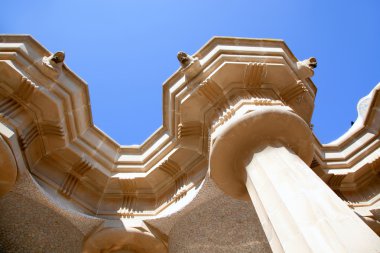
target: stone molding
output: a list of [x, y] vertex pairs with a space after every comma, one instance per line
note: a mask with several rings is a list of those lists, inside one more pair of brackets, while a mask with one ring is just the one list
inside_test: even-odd
[[[183, 66], [163, 84], [163, 125], [140, 146], [121, 146], [93, 125], [90, 108], [88, 86], [62, 62], [52, 62], [54, 56], [29, 36], [11, 36], [1, 35], [0, 40], [0, 54], [3, 60], [0, 64], [0, 121], [15, 130], [30, 172], [44, 186], [64, 193], [72, 202], [81, 206], [91, 213], [101, 215], [117, 215], [120, 208], [130, 196], [143, 198], [146, 212], [136, 214], [144, 216], [155, 215], [174, 203], [176, 198], [202, 181], [207, 169], [207, 161], [213, 132], [233, 117], [239, 109], [250, 104], [266, 106], [288, 106], [310, 125], [316, 91], [316, 87], [309, 78], [313, 73], [306, 62], [299, 62], [282, 40], [243, 39], [215, 37], [191, 57], [191, 64]], [[380, 127], [377, 123], [378, 87], [371, 93], [368, 113], [363, 116], [361, 125], [343, 141], [332, 145], [322, 145], [314, 138], [315, 160], [319, 163], [313, 168], [316, 173], [336, 190], [359, 189], [371, 181], [371, 173], [377, 169], [376, 162], [367, 163], [368, 158], [377, 161], [380, 144], [377, 140]], [[159, 165], [169, 159], [179, 165], [181, 177], [175, 178], [162, 170]], [[74, 166], [66, 161], [75, 161], [86, 156], [89, 170], [82, 174], [69, 170]]]
[[270, 143], [280, 143], [290, 148], [307, 164], [311, 163], [314, 152], [312, 142], [312, 134], [307, 124], [296, 114], [284, 106], [277, 106], [266, 108], [252, 106], [241, 113], [241, 116], [235, 120], [232, 120], [218, 131], [212, 144], [209, 167], [211, 177], [215, 182], [226, 194], [238, 199], [249, 200], [249, 196], [245, 186], [246, 179], [244, 170], [245, 168], [245, 161], [256, 151], [264, 147]]

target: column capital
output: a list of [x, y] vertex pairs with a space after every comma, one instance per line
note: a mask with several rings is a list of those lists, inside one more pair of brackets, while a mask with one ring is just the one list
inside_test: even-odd
[[284, 106], [272, 106], [257, 109], [249, 112], [227, 123], [219, 130], [212, 143], [210, 158], [210, 172], [211, 176], [217, 185], [227, 194], [235, 198], [249, 200], [249, 196], [245, 185], [246, 179], [246, 175], [245, 168], [253, 153], [258, 151], [266, 146], [279, 144], [289, 148], [296, 154], [307, 164], [311, 163], [313, 156], [313, 139], [311, 130], [306, 122], [289, 108]]

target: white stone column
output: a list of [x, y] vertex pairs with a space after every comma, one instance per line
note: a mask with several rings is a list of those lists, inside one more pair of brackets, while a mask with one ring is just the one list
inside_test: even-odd
[[376, 234], [365, 225], [360, 219], [294, 152], [280, 145], [276, 147], [268, 146], [262, 150], [254, 153], [250, 162], [246, 167], [247, 176], [246, 181], [246, 186], [254, 206], [265, 231], [273, 252], [335, 252], [380, 252], [380, 241]]
[[311, 252], [319, 253], [356, 252], [380, 252], [380, 239], [312, 170], [308, 166], [313, 157], [313, 138], [309, 126], [300, 117], [287, 107], [253, 108], [254, 109], [227, 123], [215, 131], [210, 156], [210, 174], [217, 185], [227, 194], [236, 198], [252, 201], [263, 227], [273, 252], [298, 252], [302, 253]]

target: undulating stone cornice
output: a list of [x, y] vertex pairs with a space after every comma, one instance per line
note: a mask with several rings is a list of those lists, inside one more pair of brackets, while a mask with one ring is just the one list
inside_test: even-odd
[[[56, 63], [51, 54], [30, 36], [3, 36], [0, 40], [0, 119], [2, 123], [17, 133], [20, 146], [30, 171], [44, 186], [56, 189], [59, 195], [79, 204], [93, 214], [111, 216], [140, 216], [155, 215], [177, 201], [202, 181], [207, 170], [210, 137], [215, 128], [233, 116], [235, 111], [246, 102], [266, 107], [277, 103], [289, 106], [309, 124], [312, 114], [316, 89], [312, 81], [301, 71], [297, 60], [282, 40], [262, 40], [215, 37], [193, 55], [191, 64], [178, 70], [163, 84], [163, 125], [142, 144], [134, 146], [123, 146], [118, 144], [93, 124], [87, 84], [77, 76], [62, 62]], [[345, 183], [346, 178], [331, 179], [331, 170], [348, 166], [352, 170], [367, 155], [377, 152], [376, 135], [365, 134], [366, 129], [377, 129], [369, 115], [364, 127], [343, 143], [331, 146], [323, 146], [315, 138], [316, 156], [316, 170], [320, 176], [335, 186]], [[363, 144], [358, 146], [354, 143], [357, 138], [363, 138]], [[367, 164], [360, 167], [356, 171], [365, 170]]]
[[326, 144], [321, 144], [315, 137], [315, 160], [314, 169], [321, 177], [327, 183], [335, 190], [353, 191], [365, 186], [378, 174], [380, 157], [380, 145], [379, 136], [380, 126], [377, 122], [379, 115], [378, 109], [380, 104], [379, 92], [379, 85], [377, 85], [368, 95], [359, 101], [358, 106], [358, 117], [356, 121], [349, 131], [332, 143]]

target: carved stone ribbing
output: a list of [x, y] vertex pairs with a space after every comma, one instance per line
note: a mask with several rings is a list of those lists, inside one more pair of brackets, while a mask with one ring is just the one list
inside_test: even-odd
[[28, 79], [24, 77], [22, 77], [20, 86], [19, 87], [15, 92], [15, 95], [19, 98], [24, 101], [28, 101], [28, 100], [31, 96], [37, 87], [33, 82]]
[[253, 101], [255, 105], [276, 105], [283, 104], [278, 96], [276, 96], [274, 92], [270, 92], [266, 90], [254, 89], [255, 90], [250, 90], [250, 93], [252, 97], [252, 101]]
[[183, 190], [179, 190], [172, 198], [172, 201], [176, 202], [180, 200], [181, 199], [186, 196], [187, 192], [188, 191]]
[[309, 90], [307, 88], [301, 81], [298, 81], [296, 85], [294, 87], [288, 88], [281, 92], [281, 95], [284, 101], [288, 102], [293, 100], [294, 98], [298, 97]]
[[179, 165], [175, 162], [169, 159], [165, 161], [159, 166], [159, 169], [163, 171], [169, 175], [169, 176], [173, 177], [181, 170]]
[[368, 163], [371, 167], [376, 173], [380, 173], [380, 157], [377, 157]]
[[186, 196], [187, 192], [184, 188], [187, 182], [187, 174], [181, 174], [175, 181], [175, 186], [174, 190], [173, 195], [171, 198], [171, 200], [176, 202], [185, 196]]
[[21, 149], [24, 150], [29, 146], [38, 135], [39, 133], [37, 127], [33, 124], [32, 124], [25, 129], [20, 136], [19, 139], [21, 145]]
[[131, 193], [136, 191], [136, 180], [134, 179], [119, 179], [119, 183], [120, 187], [124, 193]]
[[328, 180], [328, 184], [331, 188], [336, 189], [340, 187], [342, 181], [346, 175], [332, 175], [332, 177]]
[[122, 206], [120, 211], [121, 215], [128, 217], [132, 217], [134, 216], [134, 212], [136, 201], [136, 197], [132, 196], [124, 196]]
[[212, 141], [211, 136], [211, 132], [215, 129], [211, 129], [211, 131], [208, 131], [207, 138], [207, 150], [209, 155], [211, 151], [211, 144], [212, 146], [211, 139]]
[[228, 101], [222, 101], [218, 103], [214, 108], [214, 109], [220, 117], [226, 114], [227, 111], [230, 110], [231, 106]]
[[69, 197], [71, 196], [81, 177], [87, 172], [91, 169], [93, 169], [92, 165], [86, 160], [82, 158], [82, 159], [75, 163], [67, 174], [64, 182], [59, 191], [63, 196]]
[[315, 159], [314, 158], [311, 164], [310, 163], [310, 168], [314, 168], [318, 166], [319, 166], [319, 162]]
[[41, 124], [41, 130], [43, 135], [55, 135], [60, 137], [64, 137], [64, 132], [63, 128], [61, 124], [56, 124], [48, 122], [46, 122]]
[[59, 191], [61, 194], [67, 197], [70, 197], [72, 194], [74, 190], [78, 183], [79, 179], [75, 176], [72, 174], [68, 173], [64, 182]]
[[202, 132], [202, 125], [198, 122], [183, 122], [185, 123], [180, 123], [178, 126], [178, 139], [180, 139], [184, 137], [193, 136], [201, 136]]
[[266, 65], [265, 63], [253, 62], [248, 64], [245, 70], [243, 80], [245, 87], [258, 87], [261, 85], [263, 77], [265, 73], [266, 69]]
[[223, 92], [219, 85], [214, 81], [210, 78], [207, 79], [199, 85], [199, 89], [198, 90], [200, 93], [202, 95], [208, 99], [210, 103], [213, 103], [219, 99], [223, 94]]
[[252, 95], [247, 91], [241, 91], [240, 93], [236, 94], [230, 95], [226, 101], [226, 104], [227, 102], [229, 106], [228, 107], [236, 105], [238, 103], [243, 100], [250, 100], [252, 99]]
[[6, 98], [1, 101], [0, 102], [0, 115], [2, 114], [3, 116], [11, 118], [12, 117], [18, 113], [22, 108], [19, 103], [17, 103], [14, 99], [8, 98]]
[[82, 158], [80, 161], [73, 165], [72, 170], [73, 173], [74, 171], [77, 175], [82, 176], [91, 169], [93, 168], [91, 164], [91, 163], [86, 160]]
[[235, 96], [231, 97], [227, 100], [221, 101], [215, 106], [215, 110], [219, 117], [214, 120], [211, 127], [211, 131], [214, 132], [216, 128], [222, 125], [233, 117], [238, 109], [239, 109], [240, 105], [246, 105], [248, 104], [258, 106], [285, 105], [278, 97], [273, 94], [267, 92], [263, 92], [258, 89], [252, 89], [247, 93], [239, 94]]
[[233, 118], [231, 117], [235, 114], [235, 110], [231, 107], [233, 106], [228, 107], [226, 110], [224, 110], [218, 121], [221, 124], [223, 124], [231, 118]]
[[[161, 206], [164, 202], [168, 202], [177, 201], [183, 197], [187, 194], [187, 190], [185, 187], [188, 181], [188, 178], [186, 173], [181, 173], [180, 169], [178, 165], [171, 164], [170, 166], [166, 166], [169, 165], [165, 162], [164, 161], [165, 166], [170, 167], [172, 167], [170, 174], [174, 181], [174, 185], [173, 183], [167, 184], [171, 186], [170, 187], [165, 194], [160, 197], [160, 198], [156, 199], [156, 203], [155, 206], [157, 207]], [[177, 170], [175, 173], [174, 166], [178, 166], [176, 169]], [[170, 163], [174, 163], [174, 162], [170, 160], [169, 159]]]
[[183, 174], [179, 176], [175, 181], [175, 186], [176, 192], [180, 190], [185, 184], [186, 186], [187, 180], [187, 174]]
[[250, 89], [245, 92], [240, 93], [229, 97], [227, 100], [221, 101], [215, 106], [215, 109], [220, 116], [224, 116], [229, 114], [228, 112], [239, 103], [243, 101], [251, 103], [257, 105], [276, 105], [283, 104], [278, 96], [275, 95], [275, 93], [268, 90], [256, 89]]

